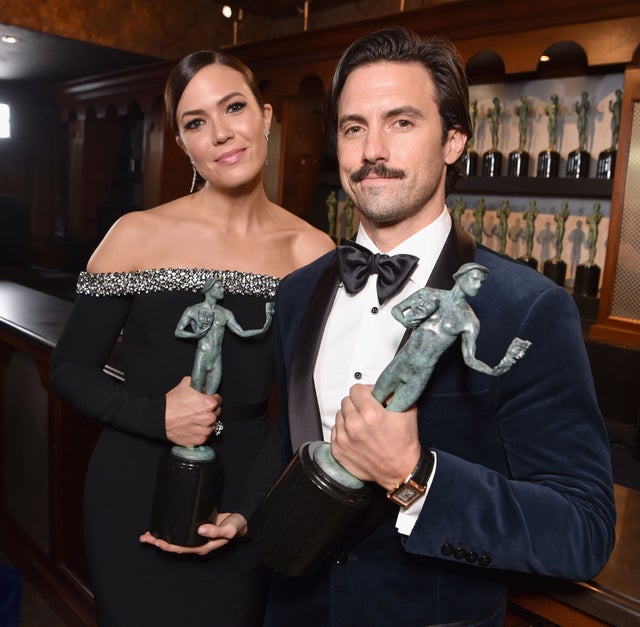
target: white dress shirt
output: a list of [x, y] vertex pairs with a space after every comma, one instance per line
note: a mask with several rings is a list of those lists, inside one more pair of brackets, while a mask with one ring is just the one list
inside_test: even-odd
[[[391, 308], [425, 285], [433, 269], [451, 229], [452, 221], [446, 206], [439, 217], [432, 223], [403, 242], [387, 254], [412, 254], [419, 258], [416, 269], [401, 291], [382, 305], [378, 303], [376, 288], [377, 274], [372, 274], [363, 290], [357, 294], [349, 295], [340, 283], [322, 338], [314, 370], [314, 382], [321, 417], [324, 441], [330, 441], [330, 435], [341, 401], [354, 383], [373, 384], [394, 356], [406, 329], [392, 317]], [[401, 534], [409, 535], [422, 508], [427, 493], [409, 508], [400, 508], [396, 526]], [[376, 253], [380, 252], [360, 225], [356, 238], [357, 243]]]

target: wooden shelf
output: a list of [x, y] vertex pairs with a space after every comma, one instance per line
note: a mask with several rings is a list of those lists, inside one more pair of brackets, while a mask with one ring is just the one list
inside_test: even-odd
[[466, 193], [494, 195], [541, 196], [564, 198], [588, 198], [611, 199], [613, 184], [612, 180], [587, 178], [579, 179], [559, 178], [511, 177], [504, 176], [497, 177], [471, 176], [460, 181], [454, 193], [462, 194]]

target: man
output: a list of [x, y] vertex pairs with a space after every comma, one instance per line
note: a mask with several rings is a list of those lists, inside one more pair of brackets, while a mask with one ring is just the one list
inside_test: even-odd
[[[327, 127], [336, 140], [341, 183], [359, 211], [360, 227], [355, 241], [376, 253], [407, 253], [420, 258], [404, 289], [381, 304], [376, 297], [376, 275], [372, 275], [360, 293], [347, 294], [334, 252], [283, 280], [277, 296], [275, 322], [280, 352], [280, 425], [291, 455], [305, 440], [330, 439], [334, 457], [353, 475], [380, 485], [380, 494], [391, 493], [424, 463], [433, 465], [424, 496], [405, 509], [388, 500], [383, 522], [312, 575], [296, 578], [274, 574], [266, 624], [281, 627], [292, 625], [409, 626], [441, 624], [502, 625], [506, 600], [505, 570], [573, 579], [594, 577], [606, 563], [613, 545], [615, 513], [607, 436], [597, 405], [576, 307], [566, 292], [536, 272], [476, 244], [453, 224], [444, 203], [459, 175], [457, 164], [470, 134], [467, 87], [462, 63], [454, 49], [441, 39], [421, 40], [395, 27], [360, 39], [349, 48], [338, 65], [327, 101]], [[390, 414], [372, 397], [370, 388], [396, 352], [404, 330], [391, 316], [391, 308], [425, 285], [451, 290], [454, 273], [466, 262], [476, 262], [490, 270], [482, 288], [469, 302], [480, 322], [476, 355], [488, 364], [498, 363], [514, 336], [532, 342], [525, 356], [500, 378], [467, 368], [456, 342], [442, 355], [415, 410]]]
[[[284, 279], [277, 294], [275, 319], [280, 386], [279, 427], [284, 443], [279, 470], [304, 441], [330, 440], [334, 457], [355, 476], [378, 485], [380, 520], [371, 523], [313, 574], [300, 577], [273, 576], [266, 626], [348, 626], [503, 625], [508, 570], [572, 579], [587, 579], [599, 573], [613, 547], [615, 514], [607, 436], [598, 408], [575, 304], [565, 291], [535, 271], [478, 245], [452, 222], [444, 201], [459, 177], [458, 162], [470, 133], [467, 86], [462, 61], [449, 43], [440, 39], [421, 40], [403, 29], [390, 28], [358, 40], [346, 52], [338, 65], [327, 101], [328, 129], [336, 139], [342, 185], [359, 211], [358, 245], [378, 254], [403, 254], [419, 258], [400, 291], [392, 295], [376, 281], [387, 276], [386, 268], [368, 278], [359, 293], [353, 285], [342, 247]], [[371, 395], [371, 388], [397, 350], [405, 330], [391, 315], [392, 308], [423, 286], [451, 290], [457, 269], [471, 261], [489, 270], [481, 290], [469, 302], [480, 323], [475, 355], [490, 365], [498, 362], [515, 336], [532, 343], [524, 356], [499, 378], [467, 367], [457, 340], [439, 359], [417, 406], [402, 413], [389, 412]], [[211, 549], [245, 530], [245, 519], [233, 514], [221, 527], [203, 526]], [[397, 505], [397, 492], [410, 477], [425, 491], [407, 507]], [[364, 263], [370, 267], [387, 259], [376, 257]]]

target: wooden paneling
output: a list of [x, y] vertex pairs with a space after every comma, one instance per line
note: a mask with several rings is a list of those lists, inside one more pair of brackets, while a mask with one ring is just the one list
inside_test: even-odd
[[321, 97], [290, 96], [282, 101], [282, 134], [283, 138], [280, 164], [279, 203], [288, 210], [302, 217], [308, 217], [323, 146], [323, 135], [320, 115]]

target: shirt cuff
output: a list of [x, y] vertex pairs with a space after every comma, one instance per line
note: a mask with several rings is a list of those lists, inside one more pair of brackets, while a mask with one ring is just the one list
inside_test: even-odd
[[408, 536], [410, 535], [421, 512], [435, 475], [437, 464], [437, 455], [435, 451], [431, 451], [434, 457], [434, 461], [432, 470], [426, 486], [425, 493], [416, 501], [408, 507], [404, 508], [400, 508], [396, 521], [396, 528], [400, 534]]

